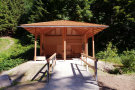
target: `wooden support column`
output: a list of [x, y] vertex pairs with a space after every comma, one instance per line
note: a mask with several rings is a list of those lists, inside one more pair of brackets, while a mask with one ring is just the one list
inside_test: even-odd
[[86, 33], [84, 36], [85, 48], [85, 54], [88, 55], [88, 39]]
[[63, 28], [62, 32], [63, 44], [63, 59], [66, 60], [66, 28]]
[[94, 34], [92, 37], [92, 54], [95, 59], [95, 49], [94, 38]]
[[34, 61], [36, 61], [37, 51], [37, 35], [35, 35], [35, 42], [34, 55]]

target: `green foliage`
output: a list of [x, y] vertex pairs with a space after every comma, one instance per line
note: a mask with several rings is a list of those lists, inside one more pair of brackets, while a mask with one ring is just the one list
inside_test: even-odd
[[100, 51], [100, 52], [96, 54], [96, 56], [98, 59], [105, 60], [109, 62], [120, 63], [120, 58], [119, 58], [116, 46], [113, 46], [111, 42], [110, 41], [108, 45], [107, 43], [107, 47], [104, 51]]
[[104, 51], [100, 51], [100, 52], [96, 54], [96, 57], [101, 60], [105, 60], [104, 61], [116, 63], [116, 64], [121, 66], [122, 67], [118, 67], [113, 70], [110, 70], [109, 73], [114, 74], [115, 74], [130, 73], [135, 72], [135, 50], [132, 50], [128, 51], [130, 50], [124, 51], [123, 52], [121, 55], [118, 55], [117, 49], [115, 45], [114, 47], [111, 42], [107, 45], [107, 47]]
[[[22, 63], [25, 59], [30, 58], [31, 58], [33, 51], [32, 48], [34, 46], [28, 45], [32, 43], [33, 43], [34, 36], [25, 30], [21, 28], [17, 28], [16, 26], [20, 25], [20, 24], [46, 21], [57, 20], [62, 19], [67, 20], [82, 21], [102, 24], [106, 24], [110, 26], [106, 31], [102, 31], [102, 32], [95, 36], [95, 45], [97, 52], [100, 51], [96, 56], [100, 59], [105, 60], [117, 63], [122, 63], [124, 66], [123, 70], [128, 71], [129, 68], [130, 70], [131, 70], [134, 65], [134, 55], [132, 50], [130, 50], [135, 48], [135, 0], [1, 0], [0, 3], [0, 35], [6, 35], [13, 34], [21, 40], [15, 42], [19, 44], [16, 44], [10, 51], [6, 52], [0, 53], [0, 62], [4, 63], [4, 67], [8, 66], [10, 67], [14, 66], [13, 64], [9, 65], [8, 64], [7, 62], [14, 62], [16, 66], [17, 64], [14, 60], [18, 62], [19, 64], [19, 58]], [[122, 52], [123, 50], [124, 52], [120, 57], [118, 54], [118, 50]], [[6, 44], [0, 44], [0, 48], [1, 48]], [[130, 51], [124, 51], [127, 47]], [[109, 42], [113, 42], [108, 44], [106, 49], [106, 44], [107, 43]], [[112, 43], [116, 45], [117, 46], [113, 46]], [[0, 69], [4, 71], [5, 68]], [[1, 63], [0, 67], [2, 67]], [[130, 68], [128, 66], [132, 67]], [[24, 46], [27, 45], [29, 46]]]
[[34, 48], [33, 49], [34, 45], [30, 45], [24, 46], [25, 45], [22, 46], [18, 39], [13, 39], [15, 42], [15, 44], [9, 49], [2, 52], [0, 52], [0, 72], [4, 70], [7, 70], [12, 68], [28, 60], [34, 59], [33, 58], [33, 54], [34, 56], [33, 52]]
[[126, 52], [125, 50], [121, 56], [121, 62], [123, 65], [124, 66], [122, 70], [124, 70], [122, 71], [127, 73], [128, 72], [133, 72], [134, 71], [135, 73], [135, 50], [130, 50], [132, 51], [127, 50]]
[[[15, 27], [21, 25], [19, 24], [47, 21], [64, 19], [65, 20], [70, 20], [79, 21], [84, 22], [82, 21], [89, 22], [102, 24], [106, 24], [110, 26], [107, 30], [100, 33], [96, 36], [95, 35], [96, 50], [99, 51], [103, 50], [106, 46], [106, 43], [111, 42], [113, 42], [121, 52], [125, 50], [125, 48], [133, 49], [134, 48], [135, 40], [135, 35], [134, 37], [135, 31], [135, 11], [135, 0], [5, 0], [1, 0], [0, 5], [0, 34], [3, 35], [7, 35], [15, 33], [15, 35], [22, 36], [28, 36], [32, 37], [25, 30], [18, 28]], [[34, 38], [29, 38], [32, 39]]]
[[98, 59], [103, 60], [109, 62], [117, 63], [115, 64], [122, 66], [118, 68], [118, 67], [113, 70], [109, 71], [109, 73], [114, 74], [115, 74], [130, 73], [135, 72], [135, 50], [132, 50], [128, 51], [130, 50], [124, 51], [123, 52], [121, 55], [118, 55], [118, 53], [116, 47], [111, 44], [113, 43], [109, 43], [107, 46], [107, 49], [103, 51], [101, 51], [98, 53], [96, 55]]
[[90, 8], [90, 4], [95, 0], [65, 0], [67, 1], [63, 0], [45, 0], [47, 1], [41, 0], [36, 0], [34, 6], [32, 10], [33, 10], [30, 15], [29, 22], [29, 23], [31, 22], [35, 22], [48, 21], [61, 19], [68, 20], [82, 21], [86, 21], [89, 22], [92, 17], [93, 16], [91, 11]]
[[44, 18], [48, 12], [47, 11], [45, 7], [44, 9], [44, 2], [43, 4], [42, 0], [38, 0], [36, 1], [35, 2], [35, 6], [33, 7], [33, 11], [31, 12], [31, 16], [29, 17], [30, 21], [29, 20], [30, 24], [32, 22], [39, 22], [43, 19], [44, 21]]
[[106, 24], [110, 26], [107, 30], [102, 32], [98, 34], [95, 38], [97, 45], [96, 44], [98, 51], [102, 50], [102, 48], [106, 46], [106, 43], [110, 42], [110, 41], [114, 43], [121, 52], [125, 50], [126, 48], [133, 49], [134, 49], [135, 39], [135, 35], [134, 37], [135, 31], [135, 11], [135, 0], [95, 0], [95, 2], [91, 4], [91, 9], [93, 13], [93, 17], [94, 16], [91, 21], [95, 23], [97, 23]]
[[2, 60], [4, 61], [0, 63], [0, 71], [7, 70], [12, 68], [24, 62], [24, 59], [21, 59], [17, 58], [19, 59], [14, 59], [6, 60]]
[[2, 35], [6, 34], [7, 35], [10, 33], [14, 33], [16, 29], [17, 24], [18, 26], [18, 21], [19, 21], [21, 14], [22, 16], [23, 10], [23, 0], [8, 0], [4, 1], [6, 0], [1, 0], [0, 5], [0, 32], [5, 32], [0, 34], [2, 34]]

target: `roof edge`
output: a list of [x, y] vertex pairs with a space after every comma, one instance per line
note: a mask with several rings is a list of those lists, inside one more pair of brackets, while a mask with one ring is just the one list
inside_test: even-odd
[[16, 26], [19, 27], [107, 27], [105, 28], [110, 27], [106, 25], [100, 26], [27, 26], [23, 25], [25, 26], [22, 25], [20, 26]]

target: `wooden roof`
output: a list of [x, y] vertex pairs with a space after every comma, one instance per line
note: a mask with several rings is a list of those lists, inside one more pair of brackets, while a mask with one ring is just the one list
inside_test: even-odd
[[34, 27], [38, 26], [36, 27], [41, 26], [55, 26], [53, 27], [58, 26], [56, 27], [61, 26], [68, 26], [66, 27], [74, 26], [78, 27], [76, 26], [83, 27], [108, 27], [106, 25], [102, 25], [90, 23], [78, 22], [74, 21], [62, 20], [58, 20], [60, 21], [56, 21], [42, 22], [37, 23], [25, 24], [20, 25], [24, 27], [31, 26], [36, 26]]
[[68, 31], [68, 27], [69, 28], [78, 32], [82, 35], [85, 34], [87, 34], [88, 38], [89, 37], [96, 34], [109, 26], [105, 25], [103, 25], [90, 23], [80, 22], [73, 21], [63, 20], [59, 20], [57, 21], [53, 21], [43, 22], [35, 23], [27, 24], [23, 24], [20, 26], [18, 27], [22, 27], [29, 31], [30, 33], [35, 34], [47, 33], [51, 31], [52, 30], [56, 30], [58, 29], [63, 30], [63, 28], [66, 28]]

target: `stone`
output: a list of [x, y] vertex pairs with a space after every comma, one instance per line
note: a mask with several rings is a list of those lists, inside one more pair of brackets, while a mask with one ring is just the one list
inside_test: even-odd
[[0, 78], [0, 88], [9, 86], [13, 83], [12, 82], [9, 76], [7, 75], [1, 75]]

